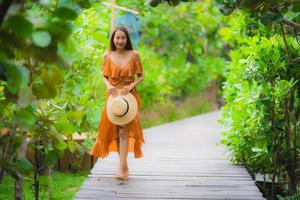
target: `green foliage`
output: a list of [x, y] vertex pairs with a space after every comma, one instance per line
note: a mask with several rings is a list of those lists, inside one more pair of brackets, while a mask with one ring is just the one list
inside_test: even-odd
[[[226, 145], [231, 153], [233, 161], [245, 164], [253, 175], [257, 173], [266, 174], [270, 174], [278, 179], [280, 183], [289, 181], [288, 189], [291, 194], [296, 192], [295, 187], [297, 183], [296, 176], [296, 170], [298, 166], [293, 164], [298, 156], [299, 148], [299, 120], [300, 90], [299, 61], [300, 49], [297, 37], [296, 37], [285, 29], [284, 23], [274, 24], [272, 29], [268, 24], [261, 23], [259, 19], [254, 16], [259, 13], [250, 14], [238, 11], [232, 14], [229, 23], [230, 27], [225, 27], [220, 30], [220, 35], [234, 48], [229, 53], [231, 61], [228, 66], [228, 71], [226, 74], [226, 81], [224, 85], [224, 96], [226, 103], [222, 110], [222, 118], [220, 120], [224, 127], [222, 143]], [[273, 178], [272, 193], [267, 195], [274, 198], [274, 190], [275, 184]], [[289, 11], [283, 16], [285, 17], [289, 15]]]
[[[145, 30], [147, 30], [147, 34], [142, 34], [142, 40], [144, 45], [152, 49], [160, 55], [163, 74], [165, 80], [163, 83], [169, 87], [169, 96], [177, 98], [182, 98], [194, 93], [198, 94], [206, 88], [211, 81], [221, 79], [225, 66], [224, 62], [221, 58], [221, 48], [223, 44], [218, 38], [218, 31], [222, 20], [222, 16], [214, 6], [212, 0], [207, 0], [201, 4], [197, 3], [189, 3], [179, 5], [171, 10], [166, 4], [151, 10], [151, 12], [145, 12], [145, 17], [142, 22]], [[149, 67], [146, 62], [145, 68]]]
[[[42, 187], [46, 187], [48, 182], [53, 184], [52, 190], [52, 200], [58, 200], [62, 199], [67, 200], [72, 200], [79, 189], [83, 183], [89, 173], [88, 171], [79, 171], [75, 173], [68, 173], [54, 172], [50, 180], [48, 176], [47, 178], [41, 178], [43, 183]], [[14, 199], [14, 181], [10, 176], [5, 176], [1, 184], [0, 182], [0, 199], [7, 200]], [[29, 200], [34, 199], [34, 190], [32, 186], [33, 182], [33, 178], [30, 174], [30, 176], [24, 178], [24, 199]], [[40, 199], [47, 199], [48, 195], [45, 191], [42, 191], [40, 195]]]
[[300, 193], [296, 193], [298, 194], [295, 194], [291, 196], [283, 197], [279, 195], [277, 195], [278, 200], [296, 200], [300, 199]]
[[[22, 2], [22, 6], [17, 2], [1, 1], [0, 38], [0, 106], [1, 110], [0, 123], [0, 128], [1, 132], [0, 137], [0, 181], [2, 178], [4, 170], [8, 172], [14, 177], [18, 179], [19, 173], [27, 175], [32, 171], [32, 167], [28, 160], [24, 158], [19, 158], [19, 148], [22, 143], [28, 140], [28, 149], [32, 151], [35, 150], [41, 154], [45, 167], [51, 167], [56, 162], [66, 146], [63, 141], [63, 137], [58, 131], [55, 126], [55, 122], [58, 117], [53, 109], [48, 109], [52, 104], [52, 100], [60, 94], [58, 88], [62, 86], [66, 71], [73, 63], [59, 51], [61, 45], [65, 44], [72, 29], [72, 20], [76, 19], [82, 10], [81, 5], [86, 8], [90, 5], [88, 1], [82, 1], [78, 4], [72, 1], [50, 1], [36, 2], [28, 1]], [[4, 5], [8, 5], [7, 9]]]
[[146, 128], [159, 125], [164, 123], [182, 119], [203, 113], [208, 112], [212, 110], [211, 105], [204, 95], [199, 95], [195, 96], [191, 95], [182, 100], [175, 100], [159, 102], [153, 105], [149, 109], [143, 109], [141, 123], [142, 121], [142, 126]]
[[16, 161], [16, 166], [19, 171], [24, 174], [28, 174], [26, 175], [30, 174], [31, 170], [32, 172], [33, 167], [31, 163], [26, 159], [25, 158], [21, 158]]

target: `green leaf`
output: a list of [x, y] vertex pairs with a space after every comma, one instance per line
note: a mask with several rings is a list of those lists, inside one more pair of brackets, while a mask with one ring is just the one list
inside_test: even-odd
[[16, 118], [18, 122], [24, 126], [30, 126], [34, 124], [36, 122], [37, 118], [35, 115], [34, 110], [32, 106], [28, 106], [28, 107], [17, 110], [15, 113]]
[[52, 185], [52, 180], [50, 176], [39, 176], [39, 184], [43, 186], [48, 186]]
[[275, 20], [277, 15], [275, 15], [277, 14], [269, 11], [265, 13], [260, 19], [263, 24], [267, 26], [273, 25], [272, 24], [274, 20]]
[[17, 66], [13, 64], [7, 63], [4, 64], [5, 69], [5, 73], [7, 77], [7, 87], [10, 92], [14, 94], [16, 94], [18, 91], [22, 82], [22, 73], [20, 67]]
[[283, 13], [278, 12], [275, 16], [274, 21], [273, 19], [273, 23], [280, 23], [284, 17], [282, 14]]
[[48, 85], [52, 86], [53, 88], [53, 86], [61, 84], [63, 81], [63, 74], [62, 70], [60, 70], [57, 68], [52, 68], [48, 70], [43, 70], [42, 74], [42, 78], [45, 84], [46, 83]]
[[32, 33], [33, 42], [38, 46], [41, 47], [45, 47], [49, 45], [51, 41], [51, 34], [50, 36], [49, 32], [45, 31], [36, 31]]
[[18, 106], [21, 108], [26, 107], [31, 104], [32, 100], [33, 100], [33, 96], [31, 87], [29, 86], [24, 86], [20, 88], [18, 95], [19, 97], [18, 102]]
[[78, 15], [76, 11], [74, 9], [67, 7], [63, 6], [58, 8], [57, 8], [56, 12], [56, 16], [57, 16], [62, 19], [69, 20], [74, 20], [76, 19]]
[[92, 138], [87, 138], [87, 140], [86, 138], [82, 144], [83, 145], [88, 149], [91, 149], [93, 147], [94, 141]]
[[68, 149], [69, 149], [72, 154], [76, 149], [75, 141], [71, 140], [70, 139], [67, 143], [68, 145]]
[[51, 96], [49, 93], [49, 91], [47, 87], [43, 84], [39, 83], [33, 83], [32, 86], [33, 93], [37, 98], [38, 99], [45, 99]]
[[15, 168], [17, 167], [11, 166], [11, 163], [5, 163], [5, 161], [2, 165], [6, 171], [7, 173], [8, 174], [14, 178], [14, 179], [18, 179], [20, 178], [19, 175], [18, 170]]
[[74, 141], [75, 147], [77, 151], [78, 152], [79, 152], [82, 157], [84, 153], [85, 152], [83, 146], [82, 146], [78, 143]]
[[22, 38], [29, 37], [31, 34], [33, 30], [33, 25], [26, 19], [22, 16], [20, 15], [16, 15], [8, 18], [7, 23], [7, 28], [12, 31], [17, 35]]
[[80, 122], [80, 131], [83, 132], [89, 131], [89, 130], [91, 126], [87, 120], [87, 117], [85, 113]]
[[21, 86], [28, 86], [30, 79], [30, 74], [29, 70], [25, 67], [24, 66], [20, 66], [19, 68], [21, 75]]
[[59, 156], [58, 152], [54, 151], [56, 150], [52, 150], [48, 152], [45, 156], [45, 161], [44, 159], [45, 164], [49, 167], [52, 167], [57, 161], [60, 157]]
[[33, 167], [31, 163], [25, 158], [19, 158], [16, 162], [16, 166], [19, 171], [23, 174], [27, 175], [30, 174], [30, 173], [33, 169]]
[[68, 120], [69, 119], [73, 121], [81, 121], [84, 115], [84, 112], [81, 110], [74, 110], [76, 111], [71, 111], [67, 113]]
[[61, 150], [65, 150], [67, 148], [67, 144], [63, 141], [61, 141], [57, 144], [55, 144], [55, 148]]
[[90, 8], [91, 4], [89, 0], [78, 0], [77, 3], [79, 5], [83, 8], [88, 9], [86, 8]]
[[76, 129], [70, 122], [66, 117], [63, 117], [57, 121], [55, 125], [57, 130], [60, 132], [68, 134], [72, 135], [70, 134], [73, 134], [76, 130]]
[[72, 28], [71, 28], [70, 24], [63, 20], [55, 17], [56, 18], [52, 18], [50, 23], [49, 23], [47, 28], [50, 33], [55, 36], [55, 38], [59, 39], [60, 40], [65, 40], [70, 33], [72, 32]]
[[0, 100], [0, 113], [3, 113], [4, 110], [8, 104], [8, 101], [2, 100]]
[[150, 4], [151, 7], [156, 7], [163, 1], [161, 0], [151, 0], [149, 4]]
[[63, 82], [63, 75], [62, 70], [60, 70], [56, 68], [53, 68], [48, 70], [44, 69], [41, 76], [42, 76], [43, 83], [33, 83], [32, 86], [33, 92], [35, 96], [39, 99], [43, 99], [52, 98], [56, 97], [57, 93], [57, 85]]

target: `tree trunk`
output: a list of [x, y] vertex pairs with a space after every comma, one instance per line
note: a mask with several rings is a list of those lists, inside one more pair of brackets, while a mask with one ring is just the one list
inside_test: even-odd
[[[15, 185], [14, 190], [15, 196], [15, 200], [22, 200], [24, 199], [23, 190], [23, 175], [19, 172], [17, 172], [19, 178], [17, 179], [15, 179]], [[22, 158], [26, 158], [27, 146], [26, 135], [26, 131], [24, 134], [24, 131], [21, 135], [22, 141], [25, 141], [21, 144], [17, 157], [17, 159]]]
[[[292, 140], [291, 133], [290, 123], [289, 110], [289, 104], [290, 98], [286, 98], [284, 102], [284, 108], [285, 126], [285, 139], [287, 151], [287, 155], [286, 153], [287, 158], [286, 169], [288, 173], [290, 181], [288, 185], [289, 190], [289, 194], [294, 194], [296, 191], [296, 187], [295, 189], [296, 184], [295, 169], [294, 162], [293, 157], [294, 159], [292, 144], [291, 138]], [[295, 139], [297, 138], [292, 138]]]
[[[271, 193], [271, 200], [274, 200], [275, 198], [275, 179], [277, 174], [277, 170], [278, 166], [277, 166], [278, 148], [279, 148], [277, 145], [278, 138], [276, 126], [276, 115], [275, 98], [276, 97], [272, 96], [271, 107], [271, 111], [270, 115], [271, 119], [271, 129], [273, 133], [273, 157], [272, 159], [274, 163], [273, 166], [272, 180]], [[274, 90], [274, 79], [272, 79], [270, 80], [272, 89]]]

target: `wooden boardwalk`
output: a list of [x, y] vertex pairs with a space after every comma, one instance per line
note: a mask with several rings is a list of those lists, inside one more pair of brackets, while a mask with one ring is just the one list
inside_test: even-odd
[[215, 145], [221, 139], [221, 128], [216, 121], [221, 113], [217, 111], [170, 123], [143, 130], [146, 144], [143, 147], [144, 157], [139, 159], [134, 159], [130, 152], [128, 159], [129, 169], [129, 180], [125, 181], [115, 180], [114, 175], [118, 166], [118, 155], [112, 152], [107, 158], [98, 160], [88, 177], [75, 197], [76, 200], [97, 199], [204, 199], [218, 199], [257, 200], [264, 199], [243, 165], [235, 165], [231, 164], [226, 157], [226, 151], [224, 145]]

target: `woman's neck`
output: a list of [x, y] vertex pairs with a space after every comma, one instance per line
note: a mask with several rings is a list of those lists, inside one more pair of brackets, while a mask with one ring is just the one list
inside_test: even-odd
[[124, 54], [126, 51], [126, 49], [122, 48], [124, 49], [116, 49], [116, 53], [120, 54]]

